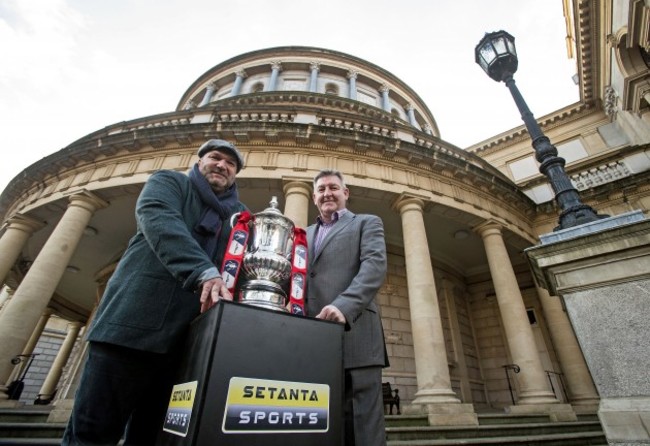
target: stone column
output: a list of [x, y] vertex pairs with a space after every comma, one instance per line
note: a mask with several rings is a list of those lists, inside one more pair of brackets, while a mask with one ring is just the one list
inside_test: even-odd
[[410, 103], [408, 104], [407, 104], [405, 108], [406, 110], [409, 123], [413, 126], [417, 126], [417, 122], [415, 116], [414, 108]]
[[[107, 206], [109, 204], [86, 191], [70, 196], [70, 202], [66, 211], [43, 247], [5, 310], [0, 316], [0, 383], [5, 382], [11, 371], [10, 359], [23, 349], [47, 305], [61, 278], [91, 217], [96, 210]], [[0, 392], [1, 399], [4, 392]]]
[[243, 81], [247, 76], [247, 75], [246, 71], [242, 69], [243, 70], [240, 70], [235, 73], [236, 77], [234, 85], [231, 94], [231, 96], [236, 96], [240, 94]]
[[[486, 222], [475, 229], [483, 239], [491, 275], [510, 353], [513, 361], [522, 369], [517, 376], [520, 391], [518, 397], [517, 405], [509, 407], [512, 413], [549, 413], [554, 421], [577, 419], [574, 413], [568, 404], [560, 404], [551, 390], [540, 358], [534, 336], [527, 315], [526, 310], [516, 277], [509, 258], [501, 232], [501, 226], [494, 222]], [[558, 408], [550, 407], [557, 404]], [[558, 411], [563, 413], [555, 415]]]
[[547, 290], [537, 287], [537, 291], [548, 327], [560, 364], [567, 390], [569, 402], [577, 413], [594, 413], [598, 410], [599, 397], [581, 350], [566, 313], [563, 308], [559, 297], [550, 295]]
[[308, 183], [300, 181], [292, 181], [284, 184], [283, 189], [285, 196], [285, 204], [284, 215], [293, 221], [295, 225], [304, 229], [309, 225], [308, 218], [308, 213], [312, 195], [312, 191], [310, 186]]
[[317, 92], [317, 86], [318, 76], [320, 68], [320, 63], [314, 62], [313, 61], [310, 65], [311, 74], [310, 78], [310, 82], [309, 91], [313, 93]]
[[38, 396], [34, 404], [41, 405], [49, 404], [52, 400], [57, 389], [57, 385], [61, 376], [63, 369], [67, 362], [79, 334], [82, 324], [78, 322], [73, 322], [68, 325], [68, 331], [63, 343], [60, 348], [47, 376], [43, 383]]
[[356, 80], [359, 72], [355, 71], [352, 70], [347, 73], [347, 77], [349, 81], [349, 93], [348, 95], [349, 99], [355, 100], [357, 99], [357, 95]]
[[215, 84], [214, 83], [210, 83], [206, 88], [206, 90], [203, 98], [199, 106], [200, 107], [204, 106], [208, 104], [212, 98], [217, 88]]
[[384, 111], [391, 112], [390, 107], [389, 92], [390, 90], [388, 86], [384, 84], [379, 89], [380, 94], [381, 92], [382, 98], [382, 108]]
[[14, 367], [7, 382], [7, 386], [13, 381], [21, 376], [26, 366], [29, 361], [28, 357], [32, 354], [53, 312], [50, 308], [46, 308], [39, 319], [37, 324], [34, 328], [32, 333], [27, 343], [24, 347], [21, 353], [22, 358], [22, 362]]
[[0, 284], [4, 283], [8, 273], [16, 261], [24, 245], [32, 233], [44, 227], [45, 223], [33, 219], [24, 215], [16, 214], [6, 222], [6, 229], [4, 234], [0, 239]]
[[401, 215], [411, 322], [418, 389], [411, 407], [405, 408], [404, 412], [424, 413], [428, 414], [430, 425], [478, 425], [477, 417], [470, 404], [461, 404], [451, 386], [446, 348], [433, 271], [424, 222], [423, 213], [424, 201], [418, 198], [403, 196], [393, 205]]
[[279, 74], [281, 70], [281, 62], [272, 62], [271, 65], [272, 70], [271, 75], [269, 82], [265, 91], [275, 91], [277, 88], [277, 82]]

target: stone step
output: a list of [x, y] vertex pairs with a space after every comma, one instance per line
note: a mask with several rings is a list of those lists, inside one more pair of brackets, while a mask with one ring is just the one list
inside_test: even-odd
[[[580, 421], [555, 423], [550, 422], [547, 417], [505, 414], [479, 414], [479, 425], [470, 427], [454, 426], [428, 426], [427, 417], [420, 415], [404, 415], [386, 416], [388, 446], [399, 446], [484, 445], [579, 446], [606, 446], [607, 442], [596, 416], [579, 417]], [[33, 445], [50, 446], [59, 445], [65, 428], [65, 423], [45, 423], [50, 407], [39, 408], [31, 407], [12, 409], [0, 408], [0, 446], [18, 445]]]
[[548, 415], [538, 414], [517, 414], [495, 413], [479, 413], [477, 416], [480, 425], [505, 424], [530, 423], [542, 423], [549, 422], [550, 420]]
[[61, 442], [61, 438], [59, 437], [57, 438], [0, 438], [0, 446], [21, 446], [25, 445], [44, 446], [60, 446]]
[[54, 438], [56, 437], [61, 438], [65, 429], [66, 423], [26, 422], [12, 423], [0, 422], [0, 438]]
[[596, 432], [589, 433], [570, 433], [543, 435], [519, 436], [514, 437], [508, 436], [502, 437], [498, 436], [494, 437], [472, 438], [444, 439], [408, 440], [391, 440], [387, 442], [387, 446], [498, 446], [506, 445], [525, 446], [607, 446], [607, 441], [604, 434]]
[[[479, 425], [519, 424], [538, 423], [546, 423], [550, 422], [550, 418], [546, 415], [534, 414], [517, 414], [495, 413], [477, 413]], [[426, 415], [385, 415], [386, 426], [390, 427], [407, 426], [428, 426], [428, 419]], [[578, 421], [593, 421], [600, 422], [596, 413], [592, 414], [577, 414]]]
[[586, 422], [527, 423], [509, 424], [500, 424], [477, 426], [442, 426], [386, 427], [388, 440], [417, 440], [431, 438], [470, 438], [504, 436], [520, 436], [543, 435], [566, 433], [597, 432], [603, 433], [599, 422]]
[[20, 408], [12, 409], [4, 408], [0, 410], [0, 422], [9, 423], [32, 422], [43, 422], [47, 421], [51, 409], [44, 409], [40, 408], [36, 409], [26, 409]]
[[428, 417], [425, 415], [385, 415], [385, 423], [387, 427], [396, 427], [419, 426], [428, 426]]

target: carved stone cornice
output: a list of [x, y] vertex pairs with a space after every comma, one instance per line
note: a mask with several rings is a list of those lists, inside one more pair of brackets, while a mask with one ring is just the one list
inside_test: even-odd
[[[476, 153], [482, 156], [486, 156], [505, 149], [526, 140], [531, 140], [526, 128], [524, 124], [510, 131], [503, 133], [485, 141], [466, 148], [468, 152]], [[555, 128], [566, 125], [584, 118], [598, 111], [593, 104], [588, 104], [580, 103], [560, 111], [537, 122], [545, 133]]]

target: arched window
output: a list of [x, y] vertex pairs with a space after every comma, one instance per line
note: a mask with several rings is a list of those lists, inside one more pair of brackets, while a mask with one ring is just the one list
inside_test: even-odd
[[391, 115], [395, 116], [393, 117], [401, 118], [401, 116], [399, 112], [396, 108], [392, 108], [391, 111]]
[[264, 90], [264, 86], [262, 82], [256, 82], [251, 88], [251, 93], [256, 93], [261, 92]]

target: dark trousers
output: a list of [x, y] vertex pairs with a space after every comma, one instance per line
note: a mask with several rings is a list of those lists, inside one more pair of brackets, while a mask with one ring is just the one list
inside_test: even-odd
[[345, 446], [386, 446], [384, 410], [381, 381], [382, 377], [382, 367], [377, 366], [345, 370], [345, 391], [344, 416]]
[[72, 414], [65, 432], [62, 445], [116, 445], [124, 435], [124, 445], [153, 445], [159, 432], [161, 431], [173, 384], [177, 359], [176, 355], [165, 355], [140, 351], [114, 345], [90, 342], [88, 352], [88, 357], [75, 398]]

